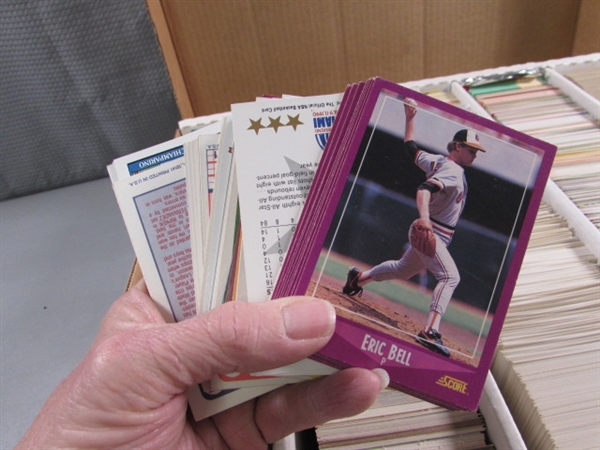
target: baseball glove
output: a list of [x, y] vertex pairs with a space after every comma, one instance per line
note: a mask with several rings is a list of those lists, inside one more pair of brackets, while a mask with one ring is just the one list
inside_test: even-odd
[[436, 242], [431, 222], [423, 219], [417, 219], [410, 225], [409, 238], [410, 243], [415, 249], [429, 257], [433, 257], [435, 254], [436, 246]]

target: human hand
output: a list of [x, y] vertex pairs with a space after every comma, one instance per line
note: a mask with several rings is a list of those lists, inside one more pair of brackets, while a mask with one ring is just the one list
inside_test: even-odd
[[195, 422], [187, 416], [186, 388], [208, 380], [218, 373], [249, 372], [271, 369], [301, 360], [316, 352], [329, 341], [335, 327], [335, 310], [328, 302], [306, 297], [295, 297], [254, 304], [230, 302], [210, 312], [176, 324], [166, 324], [148, 295], [144, 283], [140, 282], [116, 301], [109, 310], [90, 349], [82, 361], [52, 394], [17, 448], [99, 448], [235, 448], [252, 449], [261, 448], [292, 433], [339, 417], [357, 414], [370, 406], [381, 389], [387, 385], [386, 374], [362, 369], [347, 369], [330, 376], [280, 388], [199, 422]]
[[405, 98], [404, 103], [405, 114], [407, 119], [411, 119], [412, 118], [416, 115], [418, 103], [413, 99], [411, 98]]

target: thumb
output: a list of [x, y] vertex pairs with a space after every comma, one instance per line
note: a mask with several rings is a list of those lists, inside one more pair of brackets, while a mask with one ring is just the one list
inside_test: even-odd
[[165, 325], [153, 339], [153, 363], [177, 390], [211, 379], [213, 375], [235, 372], [252, 372], [270, 369], [293, 363], [305, 358], [316, 352], [328, 342], [335, 328], [335, 309], [329, 302], [309, 297], [290, 297], [261, 303], [229, 302], [209, 312], [177, 324]]

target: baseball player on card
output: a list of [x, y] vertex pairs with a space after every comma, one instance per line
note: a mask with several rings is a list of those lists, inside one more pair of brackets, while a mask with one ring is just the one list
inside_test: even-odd
[[456, 225], [464, 208], [467, 192], [467, 183], [464, 173], [464, 168], [472, 165], [479, 151], [485, 152], [476, 133], [469, 129], [458, 130], [447, 146], [448, 156], [429, 153], [418, 148], [415, 142], [414, 118], [417, 113], [417, 102], [407, 97], [404, 106], [406, 117], [404, 147], [409, 156], [419, 168], [425, 172], [426, 180], [417, 188], [416, 203], [419, 216], [410, 227], [409, 236], [410, 245], [400, 260], [392, 260], [381, 263], [364, 272], [355, 267], [349, 269], [343, 293], [352, 296], [362, 294], [363, 286], [369, 282], [396, 279], [409, 279], [425, 268], [430, 271], [437, 281], [431, 300], [428, 317], [424, 329], [418, 333], [417, 341], [428, 349], [447, 357], [451, 356], [449, 350], [445, 347], [439, 332], [441, 320], [456, 288], [460, 281], [459, 271], [447, 248], [452, 239]]

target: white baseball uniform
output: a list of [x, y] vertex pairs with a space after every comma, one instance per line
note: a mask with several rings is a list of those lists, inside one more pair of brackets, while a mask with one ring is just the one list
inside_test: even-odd
[[412, 153], [416, 152], [414, 159], [415, 164], [425, 172], [427, 185], [436, 186], [429, 202], [430, 214], [436, 240], [436, 254], [432, 257], [428, 257], [410, 246], [400, 260], [394, 260], [383, 262], [364, 273], [376, 281], [382, 281], [396, 278], [401, 279], [408, 279], [417, 274], [424, 268], [428, 269], [438, 282], [434, 290], [430, 307], [430, 311], [436, 311], [443, 315], [456, 287], [460, 281], [459, 271], [447, 248], [451, 241], [455, 227], [464, 208], [467, 191], [467, 185], [463, 167], [446, 156], [428, 153], [422, 150], [417, 150], [415, 142], [411, 141], [404, 144], [412, 149]]

